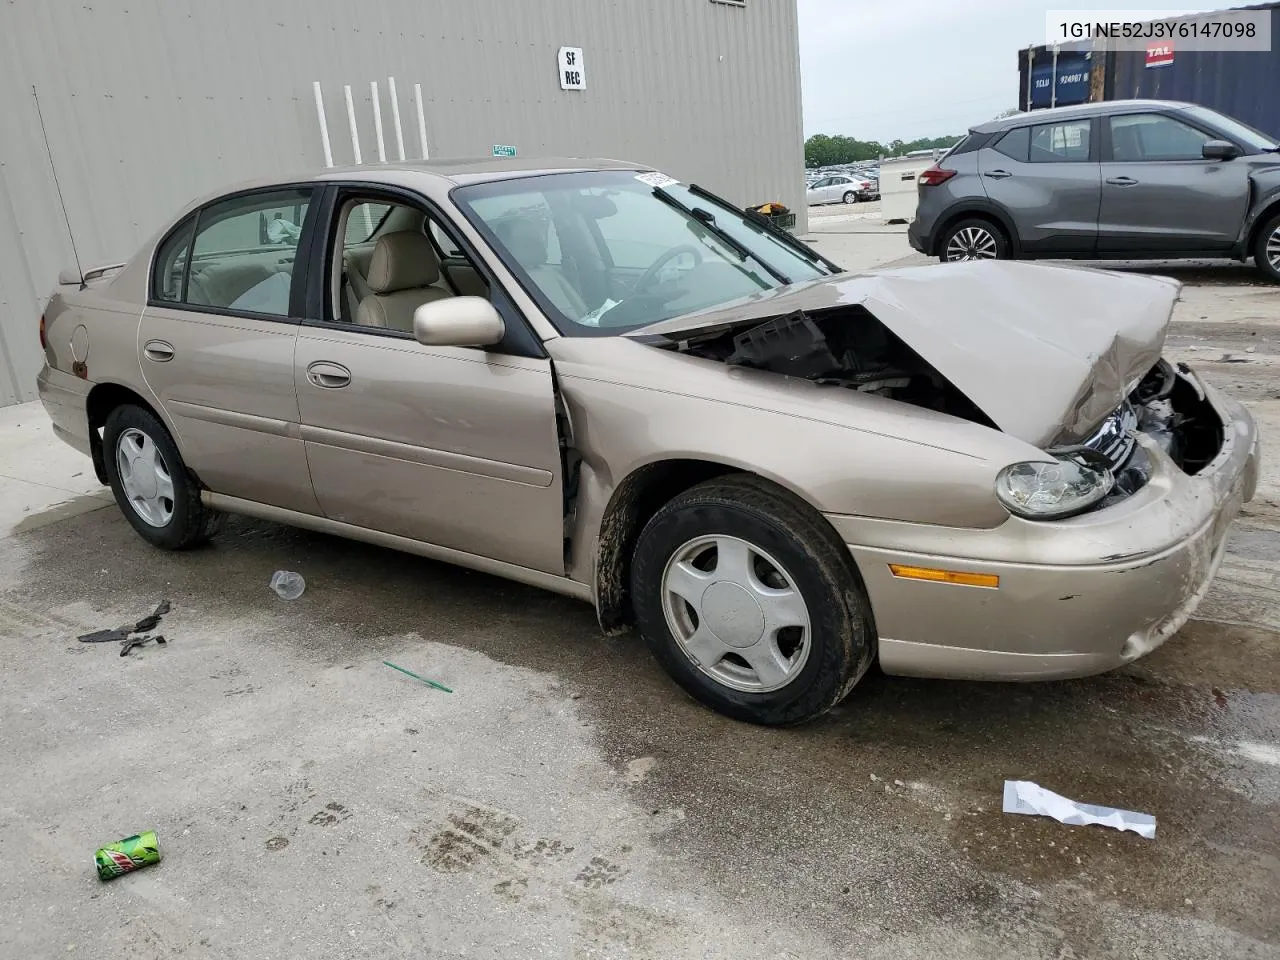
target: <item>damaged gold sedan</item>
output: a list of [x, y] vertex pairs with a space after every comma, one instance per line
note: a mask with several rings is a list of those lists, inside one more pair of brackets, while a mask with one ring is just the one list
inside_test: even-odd
[[149, 543], [176, 550], [202, 542], [226, 513], [246, 514], [385, 545], [504, 576], [592, 602], [606, 631], [636, 624], [665, 670], [691, 695], [731, 717], [769, 725], [807, 721], [839, 703], [874, 661], [890, 674], [1001, 680], [1059, 679], [1105, 671], [1146, 654], [1184, 624], [1212, 580], [1232, 518], [1255, 491], [1260, 451], [1248, 412], [1160, 354], [1178, 286], [1164, 279], [993, 261], [851, 275], [762, 218], [648, 168], [613, 161], [481, 162], [363, 167], [242, 186], [191, 204], [129, 263], [63, 277], [42, 320], [41, 395], [59, 435], [89, 455], [129, 522]]

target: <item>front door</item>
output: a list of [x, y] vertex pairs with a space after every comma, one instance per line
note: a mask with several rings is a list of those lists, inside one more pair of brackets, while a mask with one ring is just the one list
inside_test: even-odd
[[318, 513], [301, 438], [293, 372], [295, 344], [303, 301], [302, 279], [295, 271], [295, 250], [305, 249], [311, 189], [276, 189], [220, 199], [202, 208], [171, 233], [157, 251], [148, 303], [141, 319], [138, 342], [140, 370], [174, 434], [184, 459], [204, 484], [217, 493], [312, 514]]
[[[357, 318], [387, 318], [384, 327], [344, 321], [333, 271], [341, 271], [343, 259], [335, 241], [325, 258], [329, 273], [324, 320], [302, 325], [296, 345], [295, 380], [310, 476], [321, 508], [327, 518], [553, 574], [564, 574], [564, 503], [551, 362], [538, 350], [479, 349], [423, 346], [413, 338], [411, 316], [416, 303], [453, 295], [446, 279], [438, 278], [440, 247], [434, 242], [436, 263], [423, 262], [423, 244], [407, 245], [394, 234], [417, 231], [433, 239], [442, 233], [451, 239], [450, 265], [467, 258], [455, 235], [424, 210], [399, 198], [374, 241], [370, 297], [383, 298], [377, 310], [357, 310]], [[354, 188], [340, 191], [333, 215], [340, 221], [325, 235], [344, 238], [343, 223], [367, 202], [390, 202]], [[500, 297], [508, 324], [523, 322]], [[389, 253], [418, 249], [416, 262]]]
[[1250, 201], [1249, 169], [1245, 163], [1203, 158], [1203, 145], [1216, 137], [1174, 117], [1154, 112], [1107, 117], [1109, 150], [1103, 161], [1099, 246], [1101, 251], [1146, 253], [1229, 250], [1235, 244]]
[[1029, 254], [1060, 253], [1090, 253], [1095, 249], [1100, 195], [1100, 173], [1092, 121], [1088, 118], [1014, 128], [1003, 135], [998, 142], [979, 151], [978, 164], [987, 196], [1005, 210], [1013, 220], [1022, 252]]

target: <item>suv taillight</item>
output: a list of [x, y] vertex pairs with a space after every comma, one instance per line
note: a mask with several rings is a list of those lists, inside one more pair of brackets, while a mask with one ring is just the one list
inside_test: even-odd
[[938, 185], [945, 182], [954, 176], [957, 171], [945, 169], [935, 164], [920, 174], [918, 183], [922, 186], [931, 186]]
[[46, 330], [46, 323], [45, 316], [42, 314], [40, 318], [39, 327], [39, 336], [41, 348], [47, 350], [48, 346], [48, 342]]

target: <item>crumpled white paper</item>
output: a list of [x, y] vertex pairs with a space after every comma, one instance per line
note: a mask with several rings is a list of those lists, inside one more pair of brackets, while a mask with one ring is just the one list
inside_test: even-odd
[[1149, 814], [1075, 802], [1027, 781], [1004, 781], [1003, 812], [1019, 814], [1046, 816], [1070, 825], [1100, 825], [1123, 831], [1132, 831], [1147, 839], [1154, 839], [1156, 824], [1155, 817]]

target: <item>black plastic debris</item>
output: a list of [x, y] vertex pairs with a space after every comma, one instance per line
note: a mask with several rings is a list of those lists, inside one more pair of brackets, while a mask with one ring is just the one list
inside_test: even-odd
[[133, 637], [126, 640], [122, 645], [120, 653], [122, 657], [127, 656], [134, 647], [140, 647], [153, 640], [159, 645], [163, 646], [167, 644], [166, 638], [160, 635], [152, 636]]
[[168, 643], [163, 636], [134, 638], [134, 634], [145, 634], [157, 627], [163, 616], [170, 612], [171, 606], [169, 600], [160, 603], [152, 613], [133, 624], [106, 630], [102, 630], [82, 635], [77, 638], [80, 642], [91, 643], [117, 642], [122, 644], [120, 656], [127, 656], [131, 650], [153, 640], [160, 645]]

